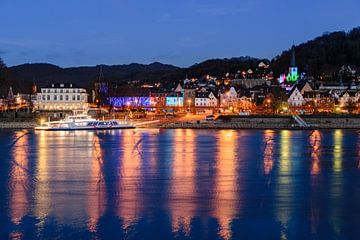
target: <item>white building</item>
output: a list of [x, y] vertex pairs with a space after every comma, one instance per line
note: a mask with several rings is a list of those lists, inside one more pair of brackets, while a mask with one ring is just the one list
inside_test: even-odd
[[292, 107], [299, 107], [304, 105], [305, 103], [304, 97], [303, 96], [300, 91], [299, 91], [297, 87], [294, 87], [290, 94], [289, 98], [288, 99], [288, 105]]
[[86, 89], [78, 87], [73, 84], [63, 83], [65, 84], [51, 84], [43, 88], [42, 87], [40, 92], [36, 94], [36, 100], [34, 101], [34, 105], [35, 109], [40, 110], [85, 110], [89, 107], [88, 100], [88, 95]]
[[348, 104], [354, 103], [355, 105], [359, 100], [360, 96], [360, 92], [356, 91], [355, 91], [350, 90], [346, 91], [340, 96], [339, 101], [340, 106], [343, 107], [347, 105]]
[[218, 105], [218, 101], [214, 94], [212, 92], [204, 91], [200, 91], [195, 94], [195, 107], [217, 107]]
[[222, 93], [220, 93], [220, 99], [221, 101], [220, 106], [222, 107], [226, 107], [235, 106], [237, 102], [238, 95], [234, 87], [231, 87], [229, 90]]

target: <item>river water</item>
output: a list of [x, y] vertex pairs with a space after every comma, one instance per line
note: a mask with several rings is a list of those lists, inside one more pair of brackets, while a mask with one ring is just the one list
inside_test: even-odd
[[225, 239], [360, 239], [360, 175], [360, 132], [352, 130], [303, 131], [215, 130], [150, 130], [149, 129], [89, 132], [43, 132], [4, 130], [0, 131], [0, 239]]

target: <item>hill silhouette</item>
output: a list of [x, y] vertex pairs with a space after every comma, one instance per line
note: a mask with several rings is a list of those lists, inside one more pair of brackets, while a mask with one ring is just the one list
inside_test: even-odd
[[[54, 82], [71, 82], [90, 89], [98, 78], [101, 69], [107, 81], [121, 85], [132, 83], [139, 84], [161, 82], [165, 86], [173, 86], [180, 80], [185, 78], [185, 76], [194, 77], [201, 77], [208, 74], [222, 79], [227, 72], [233, 77], [239, 71], [250, 69], [256, 69], [260, 61], [270, 63], [270, 68], [276, 77], [281, 73], [285, 73], [289, 66], [291, 53], [289, 48], [271, 60], [267, 59], [260, 59], [248, 57], [242, 57], [226, 59], [210, 59], [198, 64], [195, 64], [187, 68], [182, 68], [171, 65], [155, 62], [147, 65], [134, 63], [125, 65], [103, 65], [79, 67], [63, 68], [55, 65], [43, 63], [24, 64], [7, 68], [0, 59], [0, 91], [3, 96], [11, 84], [15, 92], [30, 92], [33, 83], [42, 86]], [[360, 26], [348, 32], [340, 32], [326, 33], [321, 36], [302, 44], [295, 46], [297, 64], [301, 71], [305, 72], [310, 76], [323, 79], [327, 81], [337, 81], [341, 76], [345, 81], [356, 77], [353, 72], [360, 69]], [[348, 66], [353, 70], [351, 74], [344, 74], [339, 77], [339, 72], [344, 66]]]

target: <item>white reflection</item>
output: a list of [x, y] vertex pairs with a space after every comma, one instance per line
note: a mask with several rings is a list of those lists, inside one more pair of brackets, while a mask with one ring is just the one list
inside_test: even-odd
[[334, 131], [333, 138], [334, 147], [333, 150], [333, 169], [334, 173], [332, 177], [332, 180], [330, 188], [331, 203], [330, 214], [330, 220], [334, 227], [335, 232], [338, 234], [342, 231], [341, 228], [342, 209], [343, 193], [343, 179], [342, 172], [343, 150], [343, 131], [339, 129]]
[[[277, 184], [277, 188], [278, 208], [276, 211], [277, 216], [282, 225], [283, 226], [287, 226], [290, 217], [292, 205], [293, 190], [291, 186], [291, 163], [292, 141], [292, 132], [288, 130], [281, 130], [280, 133], [280, 148], [279, 169], [279, 173], [277, 179], [278, 180]], [[281, 239], [286, 239], [286, 233], [283, 231], [281, 231]]]
[[342, 170], [343, 146], [343, 134], [342, 130], [338, 129], [334, 131], [334, 150], [333, 154], [334, 158], [333, 167], [335, 172], [339, 172]]

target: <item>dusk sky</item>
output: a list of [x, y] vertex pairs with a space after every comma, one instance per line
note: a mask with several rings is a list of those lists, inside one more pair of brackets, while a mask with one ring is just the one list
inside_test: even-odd
[[26, 63], [45, 62], [59, 65], [63, 67], [87, 65], [107, 64], [150, 63], [156, 61], [182, 66], [188, 66], [206, 59], [245, 56], [272, 58], [283, 50], [290, 48], [292, 44], [298, 44], [323, 34], [327, 31], [349, 30], [360, 25], [360, 0], [203, 0], [46, 0], [0, 0], [1, 17], [0, 26], [0, 55], [8, 66]]

